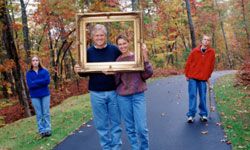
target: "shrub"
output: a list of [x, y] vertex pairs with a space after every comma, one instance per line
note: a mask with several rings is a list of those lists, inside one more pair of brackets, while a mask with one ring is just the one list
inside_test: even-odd
[[156, 68], [163, 68], [165, 63], [164, 59], [162, 58], [157, 58], [157, 56], [153, 56], [151, 60], [152, 60], [153, 64]]
[[247, 86], [250, 86], [250, 61], [245, 61], [240, 70], [238, 71], [237, 76], [237, 80], [239, 84], [249, 87]]

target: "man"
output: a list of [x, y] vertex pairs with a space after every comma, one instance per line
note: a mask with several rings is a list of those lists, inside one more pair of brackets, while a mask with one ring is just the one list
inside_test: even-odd
[[[90, 94], [92, 109], [94, 120], [95, 127], [99, 135], [101, 145], [103, 150], [119, 150], [121, 146], [121, 131], [120, 122], [121, 124], [120, 114], [117, 102], [117, 95], [115, 91], [116, 89], [115, 83], [115, 79], [114, 75], [110, 75], [102, 73], [90, 73], [89, 76], [89, 86], [88, 86]], [[111, 62], [116, 60], [121, 53], [118, 48], [113, 45], [107, 43], [107, 31], [104, 25], [96, 24], [91, 32], [91, 38], [93, 39], [94, 45], [88, 48], [87, 53], [87, 62]], [[79, 72], [81, 66], [77, 65], [74, 68], [76, 72]]]
[[189, 123], [193, 123], [196, 112], [197, 102], [197, 91], [198, 89], [200, 99], [199, 110], [200, 120], [203, 122], [207, 122], [207, 116], [208, 114], [206, 104], [206, 95], [207, 87], [206, 82], [208, 82], [214, 68], [215, 58], [215, 50], [210, 47], [210, 37], [206, 35], [203, 35], [203, 39], [202, 40], [201, 45], [200, 45], [192, 50], [188, 58], [185, 69], [185, 75], [188, 82], [189, 102], [189, 110], [187, 114], [188, 119], [187, 122]]

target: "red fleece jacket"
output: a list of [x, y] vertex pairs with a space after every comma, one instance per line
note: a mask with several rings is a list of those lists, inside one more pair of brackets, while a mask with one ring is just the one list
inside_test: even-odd
[[185, 73], [186, 77], [195, 79], [200, 80], [208, 80], [213, 72], [215, 60], [215, 50], [209, 47], [207, 49], [204, 54], [200, 51], [201, 45], [192, 50], [190, 54], [186, 63], [185, 69]]

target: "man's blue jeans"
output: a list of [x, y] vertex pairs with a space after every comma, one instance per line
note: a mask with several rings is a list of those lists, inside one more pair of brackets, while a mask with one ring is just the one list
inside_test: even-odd
[[115, 91], [90, 91], [91, 102], [93, 115], [94, 117], [94, 121], [95, 127], [99, 135], [100, 141], [101, 147], [102, 145], [103, 150], [117, 150], [121, 149], [121, 143], [122, 145], [121, 138], [121, 119], [119, 110], [117, 102], [117, 95]]
[[[127, 96], [122, 96], [118, 95], [118, 102], [122, 117], [125, 123], [126, 129], [127, 134], [131, 145], [131, 149], [134, 150], [145, 150], [149, 149], [149, 141], [147, 125], [146, 112], [146, 105], [144, 92], [140, 93]], [[137, 137], [138, 134], [138, 139]], [[139, 138], [139, 143], [138, 141]]]
[[50, 110], [50, 95], [49, 95], [47, 96], [46, 96], [38, 98], [31, 98], [33, 107], [34, 107], [36, 114], [36, 118], [38, 127], [38, 131], [40, 134], [43, 133], [47, 132], [51, 132], [51, 127]]
[[202, 81], [194, 79], [189, 79], [188, 83], [189, 101], [189, 112], [187, 114], [188, 118], [190, 116], [195, 117], [197, 104], [197, 89], [198, 91], [200, 100], [199, 107], [200, 111], [199, 115], [202, 116], [207, 116], [208, 114], [206, 104], [206, 96], [207, 88], [206, 81]]

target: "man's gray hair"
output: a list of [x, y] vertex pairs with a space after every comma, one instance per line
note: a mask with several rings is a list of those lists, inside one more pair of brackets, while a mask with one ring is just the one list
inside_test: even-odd
[[101, 24], [96, 24], [93, 28], [91, 32], [91, 37], [93, 37], [96, 32], [97, 31], [101, 31], [99, 30], [103, 31], [106, 36], [107, 36], [107, 30], [105, 26]]

